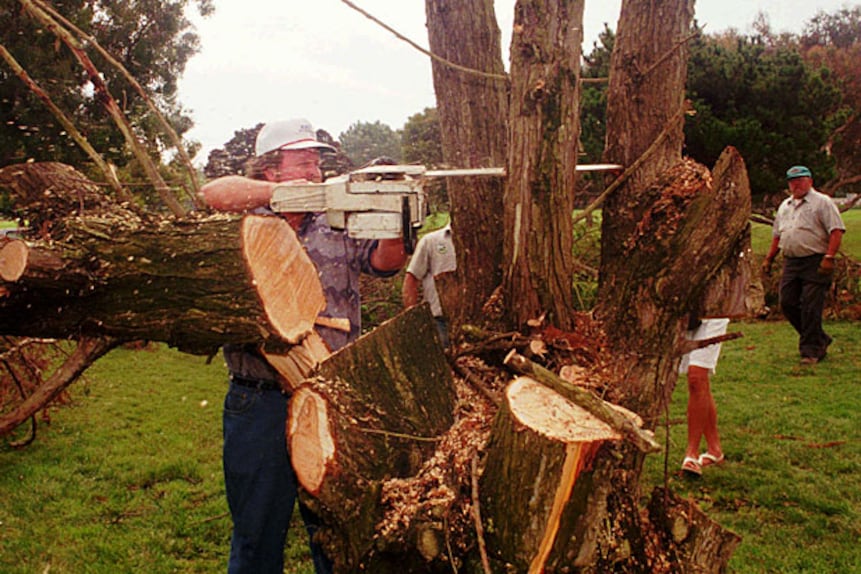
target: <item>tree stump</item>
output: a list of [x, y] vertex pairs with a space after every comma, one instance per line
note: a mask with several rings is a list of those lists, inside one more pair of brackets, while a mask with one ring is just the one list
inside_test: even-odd
[[726, 566], [734, 550], [741, 541], [741, 537], [721, 526], [706, 515], [693, 500], [684, 500], [674, 493], [657, 487], [653, 492], [648, 509], [650, 518], [663, 542], [668, 562], [676, 566], [678, 571], [696, 573], [720, 573], [726, 571]]
[[552, 552], [559, 552], [555, 541], [561, 537], [563, 550], [570, 533], [560, 531], [563, 515], [572, 496], [583, 496], [589, 490], [588, 485], [577, 488], [577, 478], [604, 442], [620, 440], [622, 434], [549, 388], [527, 377], [519, 377], [507, 387], [503, 404], [496, 418], [487, 450], [487, 459], [480, 485], [482, 514], [490, 556], [516, 572], [542, 573]]

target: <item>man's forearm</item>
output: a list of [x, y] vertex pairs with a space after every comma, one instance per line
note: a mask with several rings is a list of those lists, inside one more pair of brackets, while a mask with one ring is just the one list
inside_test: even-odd
[[828, 247], [825, 256], [833, 258], [839, 250], [841, 244], [844, 231], [839, 229], [834, 229], [830, 234]]
[[418, 304], [419, 294], [418, 287], [419, 283], [417, 278], [411, 273], [407, 272], [405, 275], [402, 290], [402, 295], [404, 307], [407, 308], [414, 306]]
[[404, 264], [406, 260], [406, 254], [404, 248], [403, 240], [399, 238], [397, 239], [384, 239], [379, 241], [377, 247], [371, 255], [371, 264], [376, 271], [384, 272], [395, 271], [401, 268]]
[[221, 211], [240, 212], [260, 207], [268, 206], [274, 187], [273, 183], [261, 180], [255, 180], [240, 176], [225, 176], [211, 181], [202, 186], [200, 193], [207, 205]]

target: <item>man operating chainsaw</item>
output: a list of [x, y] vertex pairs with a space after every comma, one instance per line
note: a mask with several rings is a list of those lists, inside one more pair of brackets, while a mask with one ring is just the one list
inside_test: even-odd
[[[286, 420], [290, 395], [280, 387], [278, 373], [255, 345], [225, 345], [223, 351], [230, 375], [230, 383], [223, 410], [223, 460], [227, 499], [234, 525], [228, 569], [229, 573], [282, 574], [285, 541], [298, 489], [285, 438]], [[352, 239], [343, 231], [330, 228], [322, 213], [290, 213], [282, 215], [293, 228], [317, 269], [327, 303], [323, 316], [349, 319], [349, 330], [318, 327], [318, 332], [332, 352], [357, 338], [361, 331], [360, 316], [359, 274], [363, 272], [378, 276], [391, 276], [401, 268], [406, 258], [403, 239]], [[220, 211], [268, 213], [273, 190], [277, 184], [287, 182], [321, 183], [320, 152], [332, 147], [318, 141], [310, 123], [302, 118], [266, 124], [258, 134], [248, 177], [234, 176], [222, 177], [204, 185], [201, 192], [208, 205]], [[312, 513], [300, 503], [300, 510], [309, 533], [312, 556], [317, 573], [331, 572], [331, 563], [314, 540], [317, 523]]]

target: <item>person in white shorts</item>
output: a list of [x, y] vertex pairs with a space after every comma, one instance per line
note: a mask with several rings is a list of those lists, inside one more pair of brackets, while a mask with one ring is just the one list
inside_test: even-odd
[[[714, 373], [721, 350], [721, 344], [717, 343], [693, 351], [683, 356], [680, 366], [680, 373], [687, 373], [689, 395], [687, 409], [687, 447], [681, 469], [689, 475], [701, 476], [703, 467], [723, 463], [724, 457], [720, 442], [717, 424], [717, 409], [710, 387], [710, 374]], [[709, 339], [726, 333], [730, 320], [725, 318], [710, 318], [701, 320], [698, 326], [688, 331], [686, 335], [688, 339], [695, 340]], [[706, 451], [701, 454], [699, 448], [704, 436], [706, 443]]]

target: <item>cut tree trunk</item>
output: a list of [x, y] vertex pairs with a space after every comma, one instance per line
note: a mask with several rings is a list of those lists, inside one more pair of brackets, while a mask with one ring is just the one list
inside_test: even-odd
[[[52, 222], [49, 239], [6, 241], [0, 248], [0, 275], [5, 296], [0, 297], [0, 330], [1, 334], [60, 339], [84, 334], [94, 336], [105, 335], [124, 340], [144, 339], [165, 342], [183, 351], [198, 354], [211, 354], [223, 343], [264, 343], [276, 350], [305, 339], [325, 303], [316, 270], [287, 222], [277, 217], [220, 215], [182, 219], [143, 220], [133, 213], [112, 208], [108, 213], [74, 214]], [[50, 182], [44, 165], [32, 164], [39, 176], [19, 178], [17, 185], [24, 181]], [[59, 186], [50, 192], [55, 196], [61, 194]], [[21, 197], [40, 197], [31, 191]], [[62, 182], [71, 177], [62, 170]]]
[[[326, 359], [316, 374], [295, 392], [290, 403], [288, 441], [294, 468], [300, 484], [309, 495], [307, 502], [324, 520], [326, 525], [321, 535], [338, 571], [382, 571], [386, 545], [393, 543], [377, 532], [384, 512], [381, 496], [384, 481], [416, 475], [453, 423], [455, 396], [450, 370], [436, 336], [434, 323], [427, 306], [417, 306], [402, 313]], [[395, 534], [402, 537], [404, 531], [396, 529]]]
[[520, 377], [506, 388], [504, 404], [498, 413], [487, 449], [488, 456], [480, 487], [482, 516], [484, 520], [488, 547], [491, 557], [501, 563], [493, 571], [543, 573], [555, 546], [557, 537], [567, 541], [568, 533], [560, 531], [560, 520], [570, 498], [575, 495], [582, 497], [589, 488], [577, 484], [577, 479], [604, 441], [621, 439], [621, 434], [589, 413], [547, 387], [526, 377]]

